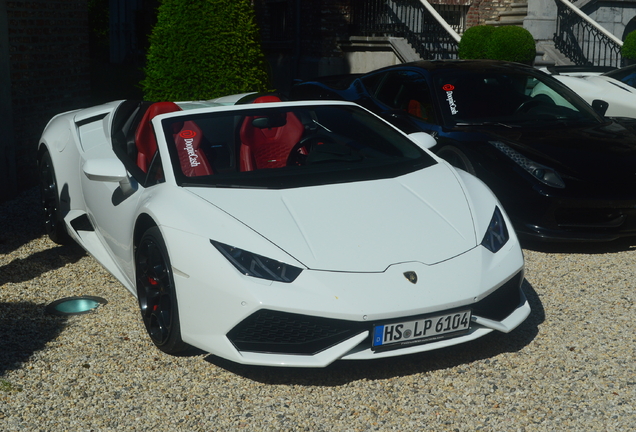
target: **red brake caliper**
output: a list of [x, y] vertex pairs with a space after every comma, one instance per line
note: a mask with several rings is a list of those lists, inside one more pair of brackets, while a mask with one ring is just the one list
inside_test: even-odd
[[[147, 279], [150, 285], [154, 286], [158, 285], [158, 281], [157, 279], [150, 276], [148, 276]], [[155, 304], [152, 309], [154, 313], [158, 308], [158, 304]]]

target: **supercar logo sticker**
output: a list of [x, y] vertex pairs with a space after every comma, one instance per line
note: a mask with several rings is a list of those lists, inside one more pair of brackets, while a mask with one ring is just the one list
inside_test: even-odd
[[408, 272], [404, 272], [403, 274], [408, 281], [414, 284], [416, 284], [418, 280], [417, 274], [413, 271], [406, 271]]
[[445, 84], [442, 88], [446, 93], [446, 99], [449, 105], [450, 110], [452, 115], [456, 115], [458, 112], [456, 103], [453, 96], [453, 92], [455, 88], [452, 84]]
[[194, 131], [190, 130], [184, 130], [179, 133], [179, 136], [185, 139], [192, 138], [193, 138], [198, 134]]

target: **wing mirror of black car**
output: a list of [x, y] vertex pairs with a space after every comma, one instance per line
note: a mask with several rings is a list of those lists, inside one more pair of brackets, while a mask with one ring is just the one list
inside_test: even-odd
[[597, 99], [592, 101], [592, 107], [596, 113], [602, 117], [604, 117], [606, 113], [609, 106], [609, 103], [603, 100], [602, 100]]

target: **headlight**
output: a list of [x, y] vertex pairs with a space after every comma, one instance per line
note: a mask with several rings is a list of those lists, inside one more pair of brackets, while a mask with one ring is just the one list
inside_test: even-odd
[[258, 278], [289, 283], [294, 281], [302, 271], [302, 269], [231, 246], [211, 240], [210, 241], [242, 274]]
[[502, 213], [498, 207], [496, 207], [494, 213], [484, 237], [481, 243], [482, 246], [494, 253], [498, 252], [505, 244], [509, 240], [509, 235]]
[[488, 141], [494, 146], [520, 166], [540, 181], [549, 186], [557, 188], [565, 188], [565, 184], [557, 172], [550, 168], [533, 161], [520, 154], [503, 143], [499, 141]]

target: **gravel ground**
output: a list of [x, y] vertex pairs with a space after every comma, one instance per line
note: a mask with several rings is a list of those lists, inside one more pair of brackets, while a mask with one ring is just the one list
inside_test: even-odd
[[[154, 348], [145, 333], [134, 297], [77, 246], [59, 247], [47, 239], [40, 228], [37, 191], [28, 191], [12, 202], [0, 204], [0, 431], [104, 431], [136, 430], [219, 431], [237, 430], [300, 431], [434, 430], [439, 431], [627, 431], [636, 430], [636, 312], [633, 307], [636, 296], [636, 248], [629, 243], [571, 248], [567, 250], [525, 249], [527, 268], [524, 290], [534, 310], [526, 322], [510, 334], [493, 333], [474, 342], [443, 350], [387, 360], [364, 362], [340, 361], [324, 369], [282, 369], [239, 366], [202, 353], [179, 357], [168, 356]], [[46, 304], [69, 295], [97, 295], [110, 302], [91, 313], [62, 319], [44, 314]]]

